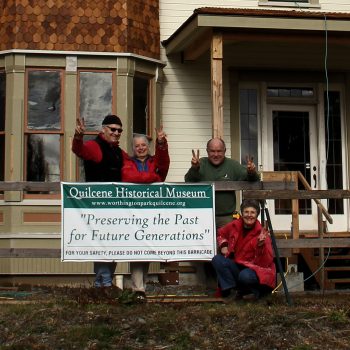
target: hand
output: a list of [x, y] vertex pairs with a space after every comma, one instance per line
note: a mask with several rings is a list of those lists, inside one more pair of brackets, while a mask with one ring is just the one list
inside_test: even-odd
[[192, 155], [191, 166], [194, 168], [199, 169], [200, 165], [199, 156], [199, 151], [198, 149], [196, 154], [194, 150], [192, 150]]
[[77, 118], [76, 121], [76, 125], [74, 137], [82, 139], [84, 135], [86, 127], [85, 128], [85, 123], [84, 118]]
[[267, 237], [269, 234], [269, 233], [268, 229], [264, 227], [265, 228], [262, 228], [261, 232], [258, 237], [258, 245], [259, 247], [265, 244], [265, 241]]
[[255, 165], [253, 161], [253, 156], [247, 155], [249, 156], [246, 156], [247, 167], [247, 171], [249, 174], [253, 174], [256, 173], [256, 169]]
[[155, 128], [155, 131], [157, 135], [157, 140], [159, 144], [164, 143], [164, 140], [165, 142], [167, 136], [163, 129], [163, 127], [161, 124], [159, 129]]

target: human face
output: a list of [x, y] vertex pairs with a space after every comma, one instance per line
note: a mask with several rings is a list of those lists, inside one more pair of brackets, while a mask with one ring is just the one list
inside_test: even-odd
[[223, 143], [220, 139], [214, 139], [210, 141], [210, 142], [207, 149], [208, 158], [209, 162], [215, 166], [217, 166], [224, 162], [225, 156], [225, 152], [226, 150]]
[[136, 158], [142, 160], [146, 158], [148, 156], [149, 152], [149, 146], [147, 142], [146, 142], [144, 138], [134, 138], [133, 142], [133, 146], [134, 154]]
[[122, 132], [122, 128], [121, 125], [117, 124], [111, 124], [107, 125], [104, 125], [102, 130], [103, 132], [104, 137], [107, 142], [111, 144], [115, 144], [118, 143], [119, 140]]
[[257, 210], [253, 207], [247, 207], [243, 209], [242, 216], [243, 222], [245, 227], [253, 227], [257, 219]]

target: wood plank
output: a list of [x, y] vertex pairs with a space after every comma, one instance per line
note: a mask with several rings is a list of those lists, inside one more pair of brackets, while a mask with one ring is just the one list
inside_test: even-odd
[[350, 190], [314, 190], [310, 191], [306, 190], [262, 190], [258, 191], [248, 190], [243, 191], [243, 197], [245, 198], [261, 200], [266, 199], [328, 199], [332, 198], [337, 199], [341, 199], [350, 198]]
[[212, 111], [212, 136], [215, 137], [223, 138], [224, 135], [223, 130], [223, 81], [222, 77], [223, 55], [223, 46], [222, 33], [217, 33], [213, 33], [211, 44], [211, 89]]
[[54, 249], [48, 248], [50, 249], [40, 248], [0, 248], [0, 257], [5, 257], [14, 258], [18, 257], [33, 258], [60, 258], [61, 256], [61, 249]]
[[336, 267], [324, 267], [324, 270], [327, 271], [350, 271], [350, 266], [340, 266]]
[[206, 302], [215, 303], [223, 303], [226, 301], [222, 298], [211, 297], [205, 296], [179, 296], [173, 295], [171, 296], [166, 295], [162, 296], [147, 296], [147, 303], [208, 303]]
[[60, 182], [18, 182], [20, 181], [7, 182], [1, 181], [0, 184], [0, 191], [30, 191], [51, 192], [49, 191], [59, 192], [60, 190]]
[[[256, 190], [275, 191], [294, 190], [296, 184], [292, 182], [285, 182], [263, 181], [256, 181], [252, 182], [246, 181], [214, 181], [216, 191], [224, 191], [235, 190], [252, 191], [247, 194], [250, 195], [253, 193], [257, 193]], [[245, 197], [246, 192], [243, 192], [243, 197]], [[246, 197], [249, 198], [251, 197]], [[255, 198], [258, 199], [260, 198]]]
[[302, 239], [294, 240], [290, 239], [282, 240], [284, 239], [277, 240], [277, 244], [278, 248], [319, 248], [324, 247], [322, 248], [337, 247], [350, 247], [350, 238], [324, 238], [322, 239]]

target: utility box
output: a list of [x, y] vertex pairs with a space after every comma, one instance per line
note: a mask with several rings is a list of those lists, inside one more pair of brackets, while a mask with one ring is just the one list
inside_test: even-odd
[[[295, 264], [289, 264], [287, 267], [287, 273], [285, 274], [285, 278], [287, 286], [289, 292], [303, 292], [304, 290], [304, 277], [303, 272], [298, 272], [297, 265]], [[278, 275], [278, 285], [279, 283], [280, 285], [281, 281], [280, 275]], [[283, 286], [279, 288], [283, 291]]]

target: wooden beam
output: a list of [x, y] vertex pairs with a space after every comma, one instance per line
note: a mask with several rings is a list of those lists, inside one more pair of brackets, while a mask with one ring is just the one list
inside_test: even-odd
[[350, 190], [310, 190], [312, 191], [304, 190], [265, 190], [257, 191], [251, 190], [247, 190], [243, 192], [243, 197], [245, 198], [261, 200], [266, 199], [331, 199], [329, 198], [341, 199], [350, 198]]
[[47, 248], [49, 249], [41, 248], [0, 248], [0, 257], [13, 258], [19, 257], [32, 258], [60, 258], [61, 256], [61, 249], [55, 249]]
[[203, 54], [211, 49], [212, 35], [212, 29], [210, 28], [205, 32], [197, 39], [184, 51], [183, 56], [184, 61], [194, 61], [200, 57]]
[[212, 37], [211, 46], [211, 83], [212, 105], [212, 136], [215, 137], [223, 138], [223, 85], [222, 78], [223, 44], [222, 33], [214, 32]]
[[[239, 32], [227, 32], [223, 34], [223, 39], [225, 43], [244, 43], [248, 42], [253, 43], [273, 43], [278, 44], [278, 43], [303, 44], [312, 44], [323, 45], [325, 42], [325, 38], [324, 33], [317, 34], [305, 33], [301, 34], [289, 33], [284, 32], [283, 34], [279, 33], [269, 33], [265, 31], [259, 32]], [[329, 32], [327, 40], [329, 45], [350, 46], [350, 39], [348, 35], [337, 35], [333, 33]]]
[[215, 181], [215, 191], [227, 191], [234, 190], [238, 191], [243, 190], [257, 190], [295, 190], [295, 183], [291, 182], [287, 182], [261, 181], [250, 182], [248, 181]]
[[2, 182], [4, 181], [0, 182], [0, 191], [28, 191], [49, 192], [60, 192], [60, 182]]
[[277, 239], [277, 245], [279, 249], [292, 248], [298, 248], [302, 249], [309, 248], [343, 248], [350, 247], [350, 238], [323, 238], [310, 239], [302, 238], [297, 240], [289, 239]]

